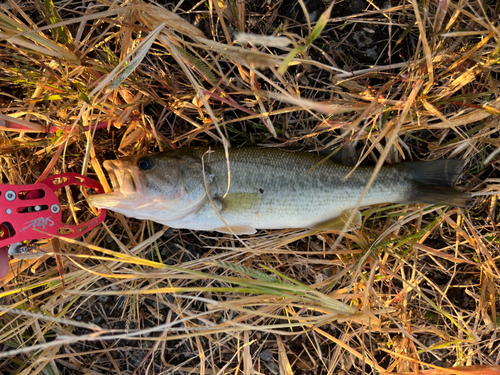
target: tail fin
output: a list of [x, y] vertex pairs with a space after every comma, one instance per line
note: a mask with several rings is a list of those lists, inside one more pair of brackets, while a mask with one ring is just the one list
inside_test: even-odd
[[424, 162], [405, 163], [401, 165], [408, 173], [410, 179], [414, 180], [416, 183], [410, 197], [410, 201], [417, 203], [440, 204], [457, 207], [465, 207], [471, 198], [471, 193], [462, 192], [457, 189], [452, 187], [458, 178], [463, 169], [465, 163], [461, 160], [435, 160], [437, 161]]
[[399, 165], [409, 173], [409, 178], [418, 182], [425, 184], [447, 187], [453, 186], [464, 168], [465, 162], [461, 160], [451, 159], [453, 160], [443, 160], [403, 163]]
[[471, 194], [466, 192], [462, 192], [455, 188], [437, 186], [427, 184], [417, 183], [414, 190], [410, 196], [410, 201], [416, 203], [439, 204], [455, 207], [465, 207], [471, 198]]

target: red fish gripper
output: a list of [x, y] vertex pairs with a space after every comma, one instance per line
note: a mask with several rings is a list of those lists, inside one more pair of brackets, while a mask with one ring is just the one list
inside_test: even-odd
[[60, 202], [55, 193], [59, 189], [71, 185], [77, 185], [93, 189], [97, 193], [104, 193], [104, 189], [100, 183], [89, 178], [76, 173], [66, 173], [52, 176], [38, 183], [29, 185], [22, 185], [0, 184], [0, 248], [18, 242], [36, 239], [50, 238], [56, 236], [74, 238], [86, 233], [105, 220], [106, 210], [99, 210], [98, 215], [90, 220], [78, 225], [62, 224], [62, 210]]

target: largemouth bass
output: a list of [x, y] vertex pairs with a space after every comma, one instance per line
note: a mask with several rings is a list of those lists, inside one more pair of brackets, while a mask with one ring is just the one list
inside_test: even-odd
[[[92, 196], [91, 202], [94, 206], [113, 210], [132, 218], [147, 219], [175, 228], [212, 231], [240, 234], [253, 234], [258, 229], [310, 228], [342, 230], [348, 216], [359, 224], [361, 217], [359, 213], [351, 211], [356, 205], [373, 171], [372, 167], [359, 167], [347, 178], [353, 166], [342, 165], [315, 153], [274, 148], [243, 147], [229, 149], [230, 173], [230, 182], [228, 190], [228, 168], [223, 148], [187, 148], [155, 154], [130, 157], [103, 162], [113, 184], [113, 192]], [[384, 203], [423, 203], [465, 206], [470, 195], [452, 187], [462, 170], [463, 162], [459, 160], [440, 160], [428, 162], [411, 162], [385, 166], [380, 171], [362, 202], [362, 207]]]

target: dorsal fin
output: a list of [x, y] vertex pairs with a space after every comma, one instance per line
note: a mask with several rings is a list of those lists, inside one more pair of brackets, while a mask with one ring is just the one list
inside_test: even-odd
[[350, 165], [354, 165], [358, 162], [358, 157], [357, 152], [354, 146], [350, 142], [339, 149], [326, 149], [319, 151], [319, 154], [324, 157], [329, 157], [336, 162], [340, 164]]

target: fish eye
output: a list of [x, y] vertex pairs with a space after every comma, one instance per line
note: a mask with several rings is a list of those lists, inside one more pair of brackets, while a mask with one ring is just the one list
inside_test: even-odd
[[153, 166], [154, 164], [152, 158], [148, 157], [150, 156], [145, 156], [140, 158], [139, 158], [137, 162], [137, 166], [142, 170], [150, 170]]

